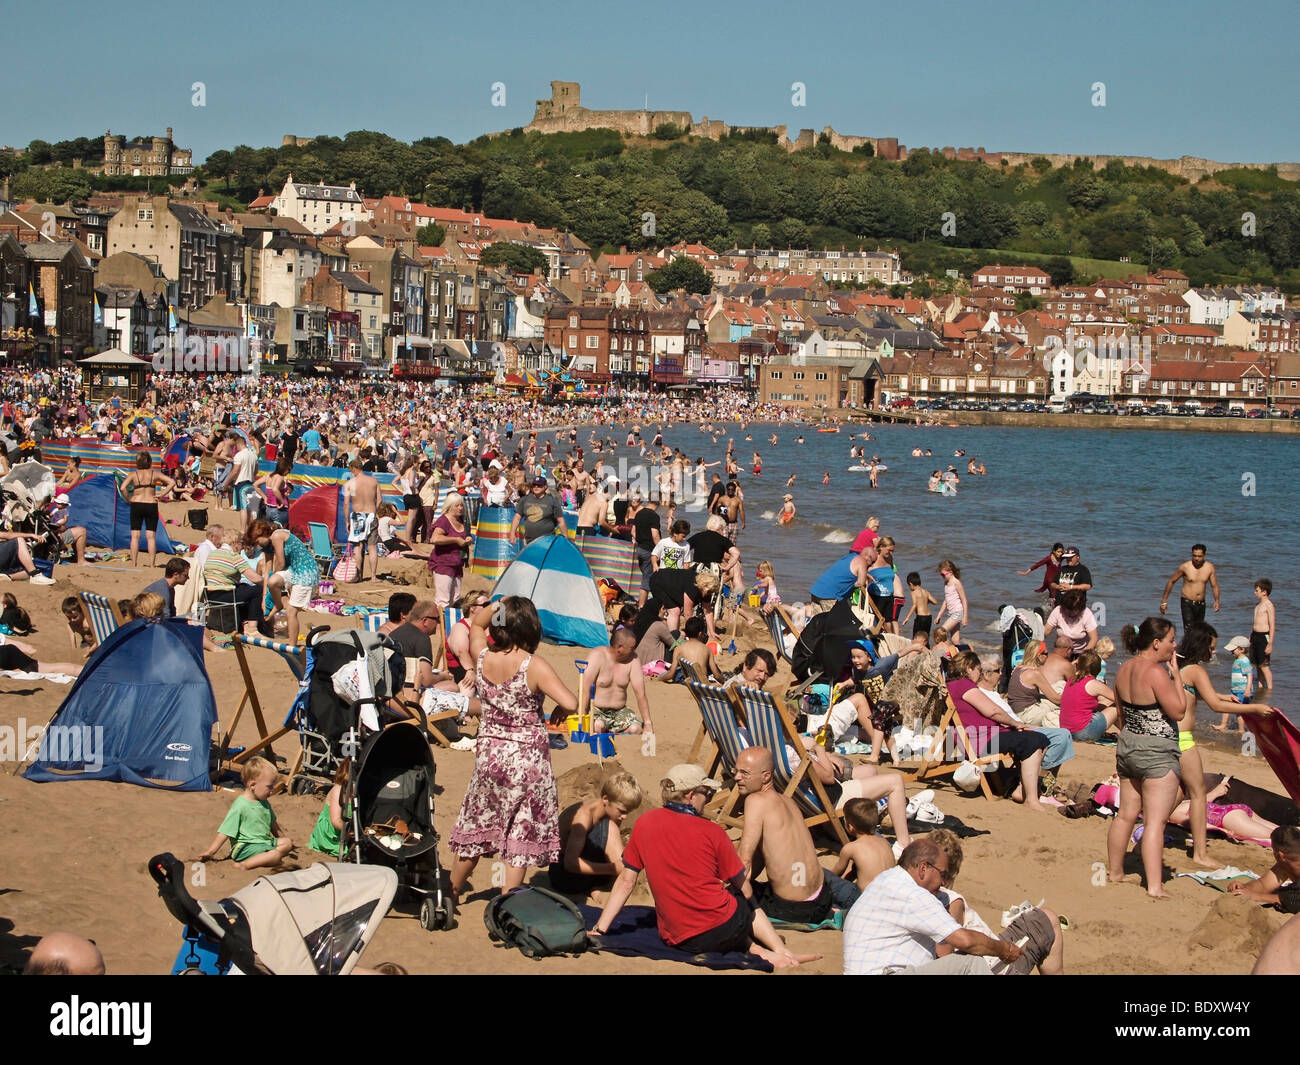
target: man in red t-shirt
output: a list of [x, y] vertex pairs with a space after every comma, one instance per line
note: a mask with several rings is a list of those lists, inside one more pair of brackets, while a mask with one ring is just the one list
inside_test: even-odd
[[822, 955], [792, 955], [761, 909], [754, 908], [746, 872], [724, 829], [701, 816], [704, 807], [721, 785], [693, 764], [673, 766], [661, 783], [663, 807], [641, 815], [621, 856], [625, 867], [593, 929], [593, 935], [606, 934], [634, 888], [643, 869], [655, 900], [659, 933], [666, 944], [693, 953], [750, 951], [778, 968], [791, 967]]

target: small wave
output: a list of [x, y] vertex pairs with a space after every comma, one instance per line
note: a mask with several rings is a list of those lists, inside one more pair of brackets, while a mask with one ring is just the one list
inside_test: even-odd
[[851, 543], [855, 538], [854, 534], [840, 529], [835, 529], [821, 537], [821, 542], [832, 543]]
[[775, 520], [776, 516], [775, 512], [771, 510], [767, 510], [762, 512], [760, 516], [762, 520], [770, 521]]

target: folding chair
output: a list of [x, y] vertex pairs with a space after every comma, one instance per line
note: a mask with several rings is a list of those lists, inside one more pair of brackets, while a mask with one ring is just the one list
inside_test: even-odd
[[[786, 710], [771, 693], [742, 685], [737, 685], [727, 690], [737, 702], [753, 745], [766, 748], [773, 757], [773, 785], [783, 794], [793, 799], [805, 815], [804, 824], [809, 827], [828, 822], [843, 845], [849, 842], [841, 817], [819, 777], [811, 771], [812, 762], [803, 752], [802, 740]], [[796, 766], [791, 764], [789, 749], [793, 749], [798, 759]]]
[[[231, 643], [243, 678], [245, 687], [229, 726], [225, 728], [217, 748], [219, 768], [238, 767], [264, 749], [270, 750], [272, 743], [297, 729], [290, 716], [281, 727], [272, 732], [268, 729], [257, 693], [255, 680], [249, 665], [245, 649], [249, 647], [263, 648], [275, 652], [284, 660], [297, 683], [302, 684], [307, 662], [305, 646], [288, 644], [258, 636], [247, 636], [236, 634]], [[251, 707], [258, 732], [258, 740], [233, 757], [227, 757], [234, 734], [245, 707]], [[298, 767], [295, 763], [294, 774]], [[302, 757], [300, 750], [298, 760]]]
[[342, 556], [342, 551], [333, 541], [329, 530], [325, 524], [317, 522], [311, 522], [308, 526], [310, 538], [310, 546], [314, 559], [325, 568], [325, 576], [331, 576]]
[[[741, 733], [742, 723], [737, 716], [737, 704], [730, 698], [729, 689], [716, 685], [689, 680], [687, 687], [696, 701], [702, 715], [702, 727], [687, 761], [698, 764], [698, 756], [706, 736], [716, 747], [707, 774], [711, 778], [721, 769], [725, 776], [733, 776], [736, 760], [742, 751], [752, 745]], [[718, 820], [731, 826], [739, 825], [741, 819], [731, 816], [739, 798], [738, 793], [733, 793], [720, 812]]]
[[104, 596], [82, 591], [79, 597], [97, 643], [102, 645], [107, 638], [123, 624], [123, 619], [115, 602]]
[[[992, 765], [1009, 766], [1015, 761], [1009, 753], [979, 756], [958, 715], [950, 694], [945, 692], [946, 708], [931, 742], [916, 770], [901, 768], [907, 781], [920, 781], [953, 774], [967, 760], [974, 762], [980, 769], [980, 787], [985, 797], [991, 801], [994, 797], [983, 767]], [[948, 742], [950, 728], [954, 731], [960, 748]]]
[[364, 627], [366, 631], [373, 632], [377, 632], [388, 619], [386, 612], [369, 612], [364, 617]]

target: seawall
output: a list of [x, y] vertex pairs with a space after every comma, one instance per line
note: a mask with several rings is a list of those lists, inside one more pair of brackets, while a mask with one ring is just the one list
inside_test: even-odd
[[1257, 419], [1214, 417], [1056, 414], [1017, 412], [961, 411], [946, 410], [933, 412], [937, 421], [962, 425], [1015, 426], [1049, 428], [1143, 430], [1164, 431], [1177, 430], [1219, 432], [1268, 433], [1300, 435], [1300, 420], [1267, 418]]

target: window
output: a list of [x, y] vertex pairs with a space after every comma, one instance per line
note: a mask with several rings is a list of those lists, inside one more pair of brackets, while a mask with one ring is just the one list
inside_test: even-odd
[[137, 211], [137, 217], [139, 221], [149, 221], [153, 219], [153, 211], [151, 207], [147, 209], [141, 209]]
[[782, 371], [772, 371], [770, 375], [770, 380], [782, 380]]
[[578, 315], [571, 315], [569, 319], [569, 328], [578, 328]]
[[826, 381], [828, 378], [828, 373], [820, 371], [815, 373], [815, 380], [820, 381]]
[[806, 374], [802, 371], [792, 371], [792, 378], [795, 380], [803, 380]]
[[369, 328], [372, 330], [376, 328], [377, 323], [377, 319], [375, 315], [369, 315]]
[[294, 268], [293, 263], [288, 263], [290, 264], [286, 264], [286, 272], [292, 275]]
[[587, 349], [597, 349], [599, 346], [599, 337], [595, 335], [588, 335], [585, 339]]
[[578, 346], [577, 339], [578, 339], [576, 334], [569, 334], [567, 338], [567, 347], [570, 349], [576, 349]]

